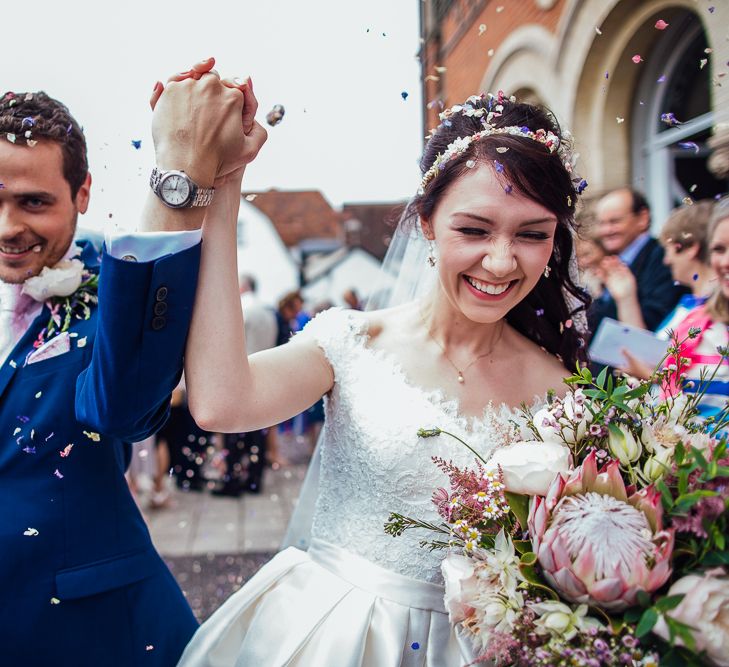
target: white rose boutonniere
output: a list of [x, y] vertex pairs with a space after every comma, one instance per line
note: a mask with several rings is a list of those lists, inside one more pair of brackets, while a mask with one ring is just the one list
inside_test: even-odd
[[82, 261], [77, 259], [60, 260], [53, 268], [44, 267], [39, 275], [27, 279], [24, 284], [22, 292], [30, 296], [37, 301], [43, 302], [54, 297], [67, 297], [74, 293], [80, 287], [83, 280], [85, 267]]

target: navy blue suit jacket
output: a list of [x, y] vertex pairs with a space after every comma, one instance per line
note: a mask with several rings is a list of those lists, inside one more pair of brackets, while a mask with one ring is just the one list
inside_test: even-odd
[[[131, 444], [156, 432], [167, 418], [170, 394], [179, 379], [196, 286], [200, 252], [199, 246], [146, 263], [123, 262], [104, 253], [99, 283], [99, 305], [88, 320], [71, 322], [71, 351], [33, 364], [23, 364], [50, 315], [46, 306], [0, 369], [0, 665], [91, 667], [174, 666], [197, 625], [183, 594], [151, 543], [148, 530], [123, 477], [131, 456]], [[95, 250], [87, 243], [81, 256], [89, 269], [99, 265]]]
[[[650, 238], [629, 267], [636, 278], [638, 300], [646, 327], [650, 330], [655, 330], [676, 305], [686, 290], [675, 285], [669, 267], [663, 264], [664, 251], [656, 239]], [[605, 317], [617, 318], [617, 305], [607, 290], [602, 296], [595, 299], [588, 310], [588, 319], [590, 331], [594, 334], [601, 320]]]

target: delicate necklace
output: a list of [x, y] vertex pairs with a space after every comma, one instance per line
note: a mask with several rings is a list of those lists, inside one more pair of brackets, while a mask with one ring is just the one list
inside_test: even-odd
[[457, 379], [459, 383], [464, 384], [465, 382], [464, 373], [479, 360], [483, 358], [491, 355], [494, 351], [497, 344], [500, 340], [503, 333], [504, 326], [502, 322], [502, 326], [496, 339], [492, 345], [490, 350], [476, 357], [462, 370], [457, 367], [447, 354], [444, 346], [437, 340], [433, 336], [429, 328], [426, 328], [428, 335], [431, 339], [441, 350], [444, 356], [457, 372]]

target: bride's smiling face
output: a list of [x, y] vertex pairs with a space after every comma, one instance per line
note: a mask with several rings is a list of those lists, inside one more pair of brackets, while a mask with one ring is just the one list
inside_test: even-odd
[[490, 166], [481, 164], [469, 171], [449, 186], [436, 206], [430, 219], [422, 222], [424, 234], [435, 244], [440, 286], [449, 302], [473, 322], [490, 323], [498, 321], [531, 292], [542, 276], [552, 254], [557, 221], [556, 215], [541, 205], [525, 197], [514, 188], [509, 194], [505, 190], [506, 182], [499, 180]]

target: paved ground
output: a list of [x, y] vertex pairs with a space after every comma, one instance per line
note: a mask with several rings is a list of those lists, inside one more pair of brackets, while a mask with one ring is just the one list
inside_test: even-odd
[[297, 462], [277, 470], [266, 469], [264, 477], [262, 494], [244, 494], [238, 499], [212, 496], [207, 492], [174, 491], [171, 507], [159, 510], [146, 510], [147, 496], [143, 491], [138, 498], [155, 544], [183, 589], [198, 619], [204, 620], [276, 553], [281, 544], [306, 471], [306, 445], [283, 442], [282, 452], [288, 459]]

